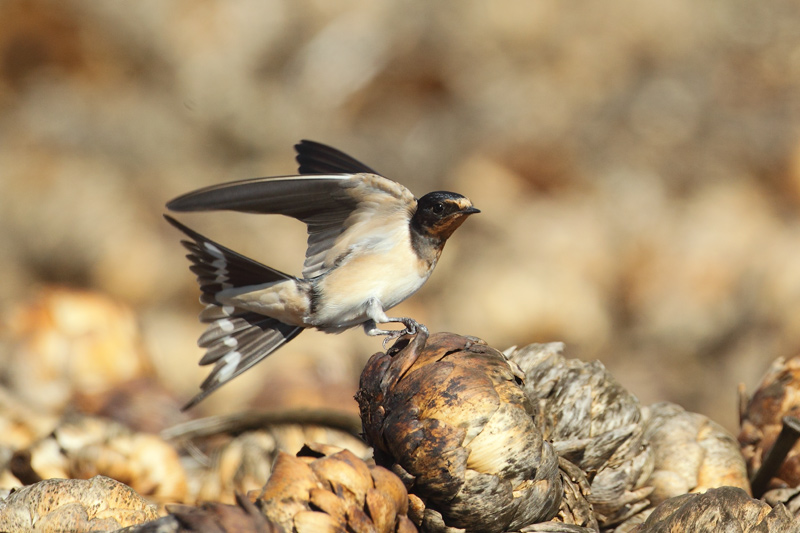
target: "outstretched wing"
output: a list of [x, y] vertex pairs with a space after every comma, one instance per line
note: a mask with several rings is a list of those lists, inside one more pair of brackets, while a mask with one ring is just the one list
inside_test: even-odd
[[360, 242], [371, 233], [379, 236], [382, 227], [408, 221], [416, 208], [416, 200], [409, 190], [400, 184], [373, 173], [309, 175], [253, 179], [212, 186], [183, 195], [166, 204], [168, 208], [176, 211], [230, 210], [242, 212], [287, 215], [303, 221], [308, 227], [308, 246], [303, 272], [305, 278], [313, 278], [332, 268], [341, 257], [351, 251], [351, 246]]

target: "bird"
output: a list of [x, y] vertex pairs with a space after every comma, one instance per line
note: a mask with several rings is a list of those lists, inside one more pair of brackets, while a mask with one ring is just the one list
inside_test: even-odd
[[[182, 409], [188, 409], [295, 338], [306, 329], [313, 328], [328, 333], [337, 333], [361, 325], [368, 336], [385, 336], [385, 341], [416, 332], [425, 327], [409, 317], [388, 317], [385, 312], [414, 294], [431, 276], [448, 238], [469, 216], [480, 212], [466, 196], [448, 191], [432, 191], [417, 199], [408, 189], [339, 150], [315, 141], [303, 140], [295, 145], [299, 175], [247, 179], [209, 186], [182, 195], [166, 203], [167, 210], [178, 212], [224, 210], [260, 214], [279, 214], [295, 218], [307, 224], [307, 248], [301, 277], [281, 272], [238, 253], [198, 233], [165, 213], [166, 220], [189, 238], [181, 241], [201, 290], [201, 322], [209, 324], [197, 341], [206, 351], [198, 364], [214, 366], [195, 395]], [[381, 329], [380, 324], [401, 323], [404, 329]]]

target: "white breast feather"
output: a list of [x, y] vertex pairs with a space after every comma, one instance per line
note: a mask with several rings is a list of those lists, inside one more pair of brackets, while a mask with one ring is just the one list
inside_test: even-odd
[[418, 290], [428, 278], [430, 271], [422, 272], [416, 267], [418, 260], [412, 248], [407, 224], [392, 224], [393, 230], [382, 233], [372, 231], [373, 238], [360, 239], [342, 263], [321, 280], [318, 289], [320, 298], [317, 304], [317, 311], [312, 320], [319, 327], [341, 326], [352, 326], [366, 321], [366, 303], [372, 298], [379, 300], [385, 311], [395, 306]]

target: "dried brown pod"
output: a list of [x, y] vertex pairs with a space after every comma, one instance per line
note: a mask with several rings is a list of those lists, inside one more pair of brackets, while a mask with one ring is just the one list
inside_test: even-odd
[[443, 531], [455, 528], [488, 532], [514, 530], [552, 518], [558, 512], [562, 491], [557, 456], [534, 422], [532, 406], [521, 387], [522, 376], [503, 354], [475, 338], [443, 333], [428, 336], [426, 331], [412, 337], [403, 337], [386, 353], [373, 354], [362, 374], [358, 400], [367, 441], [373, 445], [377, 462], [388, 466], [403, 479], [410, 492], [412, 519], [426, 531]]
[[384, 468], [366, 463], [347, 450], [321, 445], [308, 445], [296, 456], [280, 452], [270, 478], [261, 491], [252, 491], [248, 495], [269, 520], [289, 531], [299, 532], [354, 531], [376, 531], [380, 533], [409, 533], [417, 530], [408, 517], [408, 494], [399, 478]]
[[286, 530], [268, 520], [248, 498], [237, 494], [234, 505], [211, 502], [204, 503], [199, 506], [177, 505], [167, 505], [168, 515], [147, 523], [127, 529], [124, 533], [262, 533], [284, 533]]
[[[787, 360], [780, 358], [774, 361], [751, 398], [747, 398], [742, 389], [740, 395], [740, 423], [741, 427], [738, 440], [751, 477], [760, 469], [768, 453], [774, 445], [783, 427], [783, 417], [788, 416], [800, 417], [800, 355]], [[794, 445], [765, 488], [800, 487], [800, 443]]]
[[278, 451], [275, 439], [268, 431], [253, 431], [237, 436], [214, 450], [211, 456], [208, 456], [208, 463], [199, 465], [197, 469], [189, 470], [189, 479], [194, 479], [198, 488], [195, 501], [212, 501], [226, 503], [234, 503], [236, 493], [243, 493], [263, 487], [269, 478], [273, 462]]
[[52, 478], [76, 478], [87, 479], [98, 475], [107, 476], [131, 486], [137, 492], [160, 502], [184, 501], [187, 491], [186, 476], [176, 449], [155, 435], [133, 432], [113, 421], [87, 416], [74, 416], [66, 419], [53, 431], [52, 435], [15, 454], [12, 472], [25, 483]]
[[588, 497], [601, 526], [606, 527], [623, 522], [650, 505], [648, 497], [652, 489], [646, 482], [653, 468], [653, 456], [645, 441], [641, 409], [638, 399], [617, 383], [599, 361], [589, 363], [563, 357], [564, 343], [536, 344], [509, 351], [508, 358], [520, 366], [525, 375], [525, 391], [537, 408], [534, 415], [546, 438], [551, 440], [556, 451], [588, 474], [591, 481], [591, 492]]
[[733, 487], [721, 487], [698, 494], [685, 494], [668, 499], [655, 508], [645, 522], [633, 528], [630, 533], [686, 533], [714, 531], [735, 531], [745, 533], [787, 533], [800, 531], [800, 519], [794, 519], [783, 505], [773, 507], [759, 500], [751, 498], [744, 490]]
[[270, 475], [278, 451], [294, 454], [301, 450], [306, 442], [322, 443], [348, 449], [358, 457], [367, 458], [372, 454], [367, 445], [352, 433], [360, 432], [360, 418], [349, 413], [320, 409], [292, 409], [280, 411], [254, 411], [202, 418], [183, 423], [162, 432], [161, 436], [190, 452], [183, 460], [192, 487], [197, 489], [190, 501], [210, 501], [234, 503], [236, 493], [245, 493], [263, 487]]
[[108, 477], [97, 476], [88, 480], [66, 479], [48, 479], [12, 492], [6, 499], [0, 502], [0, 524], [6, 533], [37, 531], [107, 531], [138, 524], [157, 518], [156, 507], [145, 500], [129, 487]]
[[644, 416], [645, 436], [654, 454], [655, 468], [647, 483], [655, 489], [649, 499], [656, 505], [669, 498], [690, 492], [702, 492], [708, 489], [726, 486], [737, 487], [750, 494], [750, 487], [745, 464], [735, 438], [718, 424], [700, 414], [688, 412], [678, 405], [666, 402], [644, 407], [643, 412]]

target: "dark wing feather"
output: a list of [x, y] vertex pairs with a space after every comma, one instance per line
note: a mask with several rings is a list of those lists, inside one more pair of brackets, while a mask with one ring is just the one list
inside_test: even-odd
[[180, 212], [218, 210], [231, 210], [241, 212], [261, 214], [282, 214], [306, 222], [321, 214], [339, 219], [354, 209], [357, 201], [342, 191], [341, 184], [349, 179], [350, 175], [335, 174], [327, 175], [273, 177], [248, 179], [215, 185], [199, 189], [180, 196], [167, 203], [166, 207], [171, 210]]
[[366, 173], [380, 175], [379, 173], [352, 157], [330, 146], [310, 140], [303, 140], [294, 146], [297, 153], [296, 160], [299, 166], [298, 170], [300, 174], [309, 174]]
[[172, 225], [180, 230], [192, 240], [180, 241], [190, 253], [186, 256], [192, 263], [190, 270], [195, 273], [203, 294], [211, 296], [226, 288], [263, 284], [272, 281], [277, 281], [297, 278], [271, 268], [225, 247], [209, 239], [167, 215], [163, 217]]
[[305, 279], [319, 276], [331, 268], [353, 243], [344, 238], [343, 234], [355, 224], [361, 224], [362, 233], [381, 226], [398, 213], [409, 219], [416, 206], [416, 199], [404, 186], [374, 173], [370, 168], [333, 148], [309, 141], [302, 141], [297, 147], [302, 171], [320, 170], [324, 169], [350, 172], [345, 174], [320, 174], [251, 179], [212, 186], [185, 194], [169, 202], [167, 208], [176, 211], [229, 210], [251, 213], [280, 214], [299, 219], [308, 226], [308, 247], [303, 272]]

